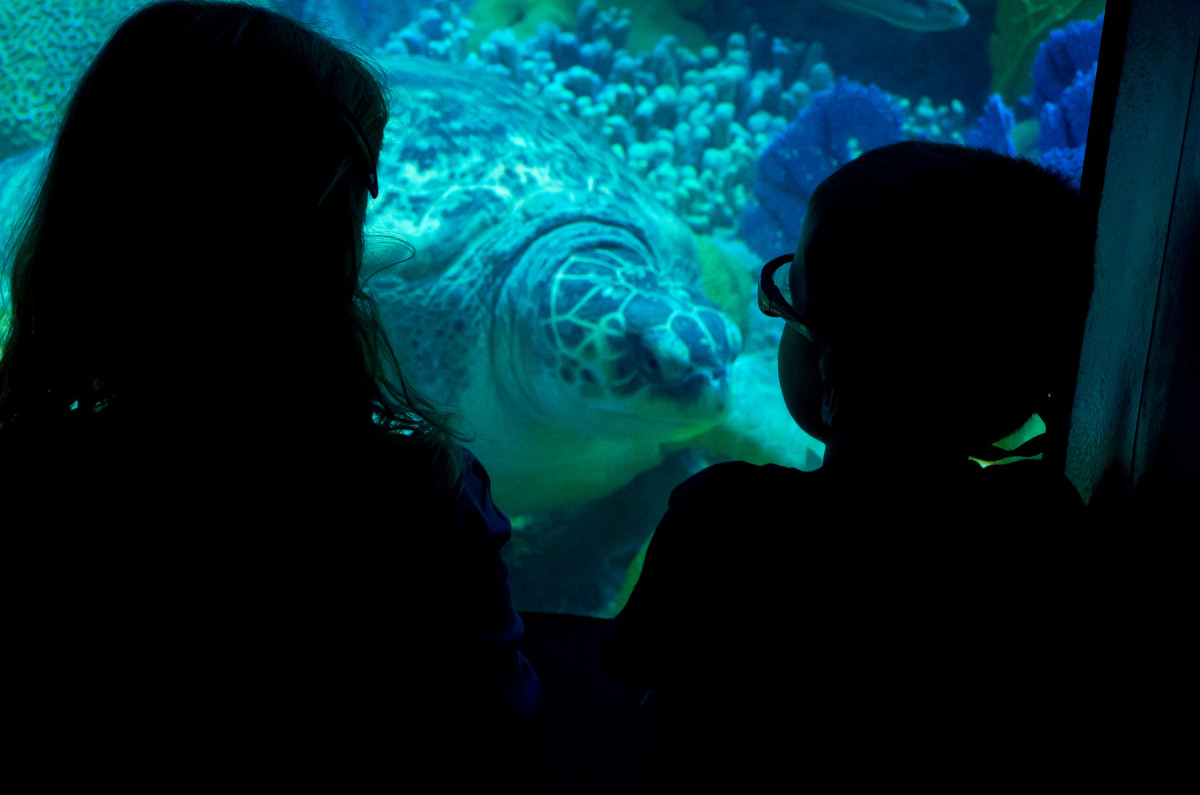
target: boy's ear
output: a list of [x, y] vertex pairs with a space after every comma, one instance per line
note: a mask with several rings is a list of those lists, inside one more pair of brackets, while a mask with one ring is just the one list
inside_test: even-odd
[[818, 365], [821, 377], [823, 393], [821, 409], [822, 422], [830, 428], [834, 427], [838, 410], [838, 388], [843, 384], [840, 380], [843, 376], [844, 367], [841, 356], [831, 349], [821, 355]]

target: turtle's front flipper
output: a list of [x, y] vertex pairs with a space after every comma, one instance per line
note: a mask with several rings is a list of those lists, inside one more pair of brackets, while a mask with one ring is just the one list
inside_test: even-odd
[[714, 456], [724, 460], [741, 460], [756, 464], [773, 463], [809, 471], [820, 467], [825, 446], [798, 428], [787, 409], [778, 384], [775, 351], [743, 353], [731, 366], [730, 379], [732, 406], [724, 421], [712, 429], [679, 445], [710, 450]]

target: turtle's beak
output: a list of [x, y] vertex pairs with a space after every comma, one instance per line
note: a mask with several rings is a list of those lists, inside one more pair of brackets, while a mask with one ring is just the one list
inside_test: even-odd
[[736, 325], [703, 296], [662, 265], [652, 247], [629, 229], [590, 221], [563, 225], [540, 237], [523, 255], [536, 261], [522, 261], [523, 281], [506, 289], [506, 308], [497, 317], [525, 318], [496, 337], [508, 349], [492, 358], [513, 362], [513, 379], [505, 385], [521, 392], [525, 405], [535, 404], [545, 416], [601, 436], [663, 441], [686, 438], [721, 421], [730, 404], [729, 367], [741, 348], [741, 337]]

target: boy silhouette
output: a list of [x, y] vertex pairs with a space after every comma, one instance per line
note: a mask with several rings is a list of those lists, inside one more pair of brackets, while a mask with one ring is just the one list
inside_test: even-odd
[[1053, 735], [1078, 719], [1083, 701], [1076, 649], [1088, 630], [1080, 615], [1089, 593], [1080, 567], [1082, 501], [1062, 473], [1040, 459], [1040, 438], [1011, 451], [992, 446], [1038, 414], [1051, 433], [1065, 430], [1061, 397], [1074, 375], [1073, 359], [1091, 291], [1091, 252], [1079, 197], [1065, 179], [1035, 164], [960, 146], [907, 142], [869, 151], [836, 171], [812, 195], [796, 252], [767, 263], [760, 278], [759, 308], [786, 321], [778, 351], [780, 386], [790, 412], [802, 429], [827, 444], [823, 464], [812, 472], [734, 462], [709, 467], [677, 488], [649, 546], [639, 582], [600, 644], [601, 660], [613, 678], [652, 691], [645, 707], [665, 732], [667, 770], [704, 778], [797, 773], [809, 780], [898, 781], [902, 771], [959, 785], [968, 770], [1015, 776], [1076, 742]]

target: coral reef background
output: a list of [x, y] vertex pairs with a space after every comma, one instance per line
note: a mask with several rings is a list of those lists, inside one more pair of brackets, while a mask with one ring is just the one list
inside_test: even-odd
[[[657, 197], [695, 232], [702, 254], [706, 292], [742, 327], [746, 355], [772, 356], [780, 328], [752, 310], [755, 270], [762, 260], [794, 248], [809, 193], [821, 179], [863, 150], [902, 138], [967, 143], [1042, 160], [1078, 179], [1082, 167], [1103, 15], [1103, 0], [962, 0], [972, 20], [962, 29], [931, 33], [900, 29], [879, 19], [848, 15], [818, 0], [679, 0], [659, 3], [571, 0], [254, 0], [306, 21], [362, 49], [385, 68], [392, 59], [422, 57], [498, 74], [560, 107], [635, 171]], [[609, 613], [628, 564], [652, 529], [671, 486], [713, 459], [699, 446], [682, 450], [660, 468], [597, 504], [518, 520], [524, 541], [513, 546], [514, 575], [526, 609]], [[0, 7], [0, 162], [48, 142], [74, 81], [111, 30], [144, 0], [6, 0]], [[551, 580], [522, 577], [521, 564], [561, 573]], [[915, 230], [909, 245], [920, 245], [937, 230]], [[623, 527], [619, 540], [602, 528]]]
[[[761, 256], [771, 235], [754, 233], [762, 225], [757, 207], [782, 203], [762, 174], [779, 152], [778, 138], [802, 136], [796, 125], [840, 118], [840, 103], [856, 104], [855, 81], [871, 82], [881, 103], [893, 103], [904, 115], [902, 137], [980, 143], [975, 118], [1000, 112], [989, 95], [999, 93], [1020, 118], [1039, 119], [1038, 150], [1057, 166], [1077, 170], [1090, 99], [1087, 74], [1099, 42], [1099, 27], [1068, 27], [1047, 39], [1038, 68], [1003, 62], [1003, 52], [1018, 60], [1027, 57], [1031, 38], [1062, 18], [1095, 8], [1096, 1], [966, 0], [973, 22], [962, 29], [931, 34], [899, 29], [881, 20], [847, 15], [817, 0], [782, 3], [765, 0], [685, 0], [621, 8], [589, 0], [259, 0], [358, 45], [385, 63], [391, 57], [414, 55], [461, 63], [508, 76], [578, 117], [645, 178], [658, 197], [700, 234], [744, 228]], [[76, 77], [114, 25], [145, 0], [9, 0], [0, 9], [0, 159], [46, 141]], [[1040, 76], [1030, 97], [1022, 101], [992, 86], [995, 72], [1014, 85], [1014, 73]], [[864, 139], [880, 140], [878, 131], [839, 125], [862, 148]], [[820, 114], [805, 113], [814, 95], [832, 90]], [[825, 147], [831, 155], [847, 141], [829, 141]], [[851, 81], [834, 91], [835, 73]], [[991, 60], [981, 57], [991, 36]], [[804, 188], [790, 197], [803, 204]]]
[[133, 0], [94, 0], [90, 3], [54, 2], [50, 0], [6, 0], [0, 7], [0, 160], [47, 140], [52, 133], [59, 111], [90, 56], [96, 52], [122, 17], [144, 3]]

